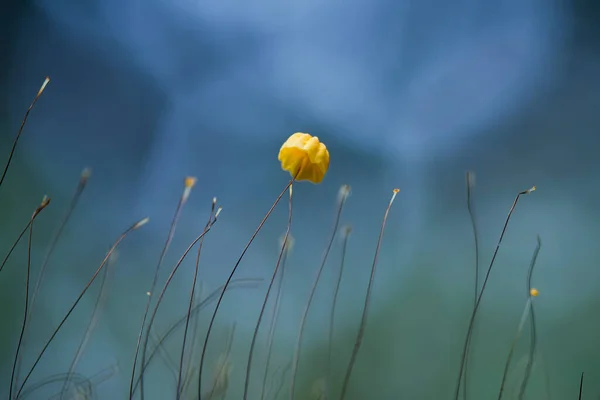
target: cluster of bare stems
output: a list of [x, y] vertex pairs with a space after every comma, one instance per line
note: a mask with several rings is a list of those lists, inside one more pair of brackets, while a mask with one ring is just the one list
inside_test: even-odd
[[[337, 269], [328, 329], [328, 351], [324, 377], [316, 382], [311, 397], [317, 399], [333, 398], [336, 393], [343, 400], [348, 392], [351, 376], [364, 337], [379, 254], [390, 209], [399, 190], [394, 189], [385, 211], [373, 259], [357, 335], [343, 380], [336, 391], [332, 379], [332, 347], [336, 306], [345, 263], [351, 227], [347, 225], [340, 228], [342, 212], [350, 193], [350, 187], [345, 185], [340, 189], [331, 233], [315, 276], [301, 319], [293, 356], [289, 363], [272, 368], [271, 359], [275, 332], [280, 310], [284, 275], [293, 240], [291, 235], [294, 177], [290, 180], [261, 221], [239, 256], [224, 284], [208, 293], [202, 293], [198, 279], [201, 253], [205, 237], [217, 222], [222, 209], [214, 197], [211, 202], [209, 216], [204, 228], [190, 244], [170, 271], [169, 276], [155, 296], [159, 275], [185, 205], [196, 182], [195, 178], [187, 176], [162, 250], [154, 271], [136, 342], [135, 353], [129, 371], [129, 393], [123, 397], [144, 399], [146, 394], [144, 377], [153, 361], [160, 359], [167, 366], [176, 384], [174, 398], [213, 400], [225, 398], [229, 387], [231, 349], [236, 325], [231, 327], [209, 385], [203, 385], [203, 369], [213, 326], [225, 293], [230, 289], [258, 287], [262, 279], [235, 279], [235, 275], [247, 251], [271, 214], [285, 194], [289, 193], [289, 215], [277, 261], [267, 287], [253, 335], [245, 369], [243, 399], [276, 399], [285, 394], [286, 376], [290, 378], [287, 395], [290, 400], [296, 399], [296, 384], [306, 321], [320, 280], [337, 235], [342, 235], [340, 262]], [[145, 225], [150, 219], [143, 218], [129, 225], [117, 238], [31, 364], [26, 367], [22, 363], [29, 325], [44, 275], [63, 232], [78, 204], [90, 177], [90, 169], [84, 169], [71, 200], [51, 239], [35, 281], [32, 286], [32, 246], [35, 221], [50, 203], [50, 197], [44, 197], [0, 264], [1, 273], [19, 242], [27, 235], [27, 259], [24, 310], [9, 383], [8, 400], [38, 398], [42, 390], [57, 388], [51, 399], [92, 399], [96, 386], [118, 373], [122, 368], [109, 366], [90, 377], [81, 376], [76, 370], [100, 317], [107, 296], [110, 273], [117, 261], [117, 248], [129, 234]], [[67, 372], [51, 376], [37, 382], [31, 382], [31, 377], [51, 344], [82, 299], [98, 278], [100, 282], [97, 296], [89, 322]], [[475, 242], [475, 267], [473, 307], [463, 348], [454, 398], [468, 398], [468, 364], [477, 312], [497, 255], [511, 217], [520, 197], [534, 191], [535, 187], [518, 193], [507, 216], [494, 252], [481, 283], [479, 276], [479, 241], [476, 220], [472, 202], [473, 174], [467, 173], [467, 204]], [[195, 250], [195, 265], [186, 312], [163, 333], [158, 335], [153, 327], [161, 304], [175, 275], [191, 250]], [[497, 399], [502, 397], [515, 346], [529, 321], [530, 344], [526, 368], [517, 392], [518, 399], [523, 398], [532, 369], [536, 350], [536, 327], [533, 300], [539, 292], [531, 286], [532, 275], [541, 245], [539, 237], [529, 266], [526, 283], [526, 305], [506, 362]], [[258, 394], [250, 396], [253, 360], [260, 326], [271, 303], [271, 316], [268, 328], [265, 365], [258, 373]], [[30, 112], [50, 81], [46, 78], [26, 113], [14, 142], [0, 180], [0, 192], [10, 165]], [[166, 349], [178, 332], [182, 337], [178, 356], [175, 360]], [[215, 302], [207, 328], [199, 324], [199, 313]], [[583, 389], [583, 373], [580, 382], [580, 400]], [[273, 291], [274, 300], [269, 303]]]

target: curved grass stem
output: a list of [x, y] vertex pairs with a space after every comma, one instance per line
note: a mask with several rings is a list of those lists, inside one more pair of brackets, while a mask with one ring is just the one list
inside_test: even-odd
[[338, 200], [337, 210], [330, 238], [322, 258], [321, 264], [318, 269], [306, 304], [302, 315], [297, 339], [292, 364], [291, 381], [289, 399], [294, 400], [295, 385], [299, 362], [302, 340], [307, 317], [319, 282], [333, 244], [333, 242], [337, 233], [343, 209], [350, 192], [350, 187], [347, 185], [343, 185], [340, 190]]
[[349, 364], [348, 364], [341, 391], [340, 400], [344, 400], [348, 388], [350, 379], [355, 362], [363, 340], [368, 314], [375, 273], [383, 237], [385, 230], [387, 219], [394, 200], [400, 189], [394, 189], [393, 194], [386, 209], [380, 231], [375, 253], [368, 285], [359, 329]]
[[515, 198], [509, 212], [502, 229], [501, 233], [485, 276], [479, 294], [470, 318], [462, 353], [457, 381], [454, 396], [454, 400], [458, 400], [465, 366], [465, 362], [477, 312], [484, 292], [496, 259], [500, 247], [505, 234], [512, 215], [521, 196], [529, 194], [537, 189], [534, 185], [532, 188], [518, 193]]
[[75, 301], [45, 344], [26, 376], [19, 389], [16, 396], [18, 399], [28, 380], [45, 353], [47, 349], [60, 330], [81, 300], [98, 275], [103, 269], [120, 243], [125, 239], [125, 237], [133, 231], [139, 229], [149, 221], [149, 218], [144, 218], [131, 226], [121, 234], [119, 238], [116, 240], [107, 253], [104, 259]]
[[292, 185], [295, 180], [293, 177], [288, 183], [284, 189], [279, 195], [269, 210], [263, 218], [255, 231], [247, 243], [231, 271], [222, 289], [218, 299], [213, 313], [210, 320], [202, 349], [198, 371], [198, 387], [197, 396], [198, 400], [201, 400], [202, 394], [202, 375], [206, 352], [212, 329], [219, 309], [226, 291], [232, 280], [244, 256], [256, 237], [283, 196]]
[[251, 368], [256, 341], [258, 333], [270, 294], [277, 275], [279, 271], [284, 254], [285, 253], [292, 222], [293, 196], [292, 186], [289, 187], [289, 207], [288, 222], [280, 253], [269, 284], [259, 315], [253, 334], [247, 363], [244, 389], [243, 400], [247, 400], [250, 380]]

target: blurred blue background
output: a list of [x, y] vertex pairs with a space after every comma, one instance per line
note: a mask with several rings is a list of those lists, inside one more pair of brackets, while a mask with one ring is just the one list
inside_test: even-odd
[[[120, 232], [146, 215], [152, 222], [125, 240], [109, 280], [109, 297], [77, 371], [88, 377], [116, 364], [119, 372], [95, 387], [96, 399], [126, 399], [135, 343], [153, 274], [186, 175], [198, 177], [160, 275], [159, 289], [182, 252], [205, 225], [213, 195], [223, 207], [221, 218], [206, 240], [200, 266], [203, 294], [222, 284], [249, 237], [289, 178], [276, 161], [278, 149], [291, 132], [310, 132], [326, 143], [331, 154], [330, 170], [322, 185], [296, 184], [293, 230], [295, 245], [287, 265], [273, 366], [285, 366], [291, 359], [302, 311], [333, 224], [337, 192], [343, 183], [353, 188], [341, 222], [353, 227], [339, 302], [334, 336], [333, 397], [337, 395], [356, 334], [381, 219], [393, 187], [400, 188], [383, 244], [365, 338], [352, 378], [349, 399], [452, 399], [474, 292], [474, 242], [466, 206], [465, 171], [476, 171], [475, 206], [481, 237], [481, 269], [487, 266], [515, 193], [537, 184], [538, 190], [518, 204], [479, 311], [469, 374], [469, 399], [489, 399], [497, 397], [502, 370], [526, 300], [525, 280], [537, 233], [544, 242], [532, 282], [542, 293], [536, 300], [538, 349], [526, 399], [575, 398], [581, 372], [586, 371], [586, 399], [600, 394], [599, 293], [600, 151], [600, 7], [593, 1], [369, 1], [327, 2], [231, 1], [40, 1], [8, 3], [0, 13], [0, 155], [6, 159], [23, 115], [46, 75], [52, 79], [31, 116], [0, 194], [0, 257], [4, 257], [45, 193], [53, 200], [35, 224], [32, 267], [35, 275], [84, 166], [93, 169], [91, 180], [50, 262], [24, 350], [22, 376]], [[228, 400], [241, 398], [249, 342], [267, 285], [227, 293], [209, 347], [207, 381], [223, 347], [228, 328], [236, 322]], [[324, 378], [329, 313], [342, 244], [336, 240], [309, 316], [300, 367], [297, 398], [308, 399], [315, 381]], [[27, 251], [24, 239], [0, 275], [0, 393], [6, 394], [22, 319]], [[67, 370], [90, 317], [98, 287], [96, 282], [43, 358], [30, 383]], [[239, 277], [268, 278], [274, 268], [287, 218], [286, 205], [279, 206], [240, 265]], [[158, 335], [185, 314], [195, 264], [191, 256], [176, 276], [154, 326]], [[176, 385], [171, 371], [157, 361], [149, 375], [147, 398], [172, 398]], [[528, 333], [524, 333], [509, 374], [507, 397], [512, 396], [524, 372]], [[267, 317], [260, 334], [250, 397], [257, 399], [265, 361]], [[211, 309], [200, 314], [197, 342], [204, 334]], [[164, 353], [178, 361], [180, 335]], [[58, 390], [49, 386], [31, 398], [49, 398]]]

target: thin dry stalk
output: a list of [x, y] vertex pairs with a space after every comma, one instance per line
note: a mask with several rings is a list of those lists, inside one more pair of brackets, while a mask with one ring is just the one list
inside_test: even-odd
[[285, 245], [285, 250], [281, 264], [281, 271], [279, 275], [279, 279], [276, 298], [268, 334], [266, 360], [261, 389], [261, 400], [264, 400], [267, 379], [270, 365], [273, 346], [275, 329], [276, 327], [279, 314], [280, 305], [282, 294], [282, 290], [284, 279], [286, 262], [292, 247], [291, 243], [293, 243], [293, 237], [290, 236]]
[[23, 320], [20, 333], [17, 347], [12, 370], [10, 384], [9, 395], [9, 399], [12, 399], [13, 390], [13, 386], [19, 382], [15, 382], [15, 376], [17, 368], [17, 365], [19, 358], [25, 331], [27, 325], [29, 312], [29, 292], [31, 268], [31, 255], [33, 232], [34, 219], [49, 205], [50, 201], [45, 195], [41, 203], [36, 209], [32, 215], [29, 226], [29, 232], [27, 254], [26, 286]]
[[471, 315], [463, 349], [457, 381], [454, 400], [458, 400], [460, 392], [461, 385], [465, 364], [468, 347], [471, 337], [476, 315], [492, 269], [509, 222], [516, 206], [521, 196], [529, 194], [537, 189], [534, 185], [532, 188], [518, 193], [514, 200], [504, 224], [498, 241], [488, 268], [480, 291], [475, 306]]
[[309, 297], [302, 315], [292, 364], [292, 375], [290, 389], [290, 400], [293, 400], [295, 395], [295, 383], [298, 370], [301, 347], [306, 320], [318, 285], [336, 235], [338, 230], [340, 220], [344, 205], [350, 193], [350, 187], [347, 185], [343, 185], [340, 189], [338, 199], [337, 211], [331, 235], [324, 253], [322, 259], [321, 263], [318, 269], [310, 292]]
[[263, 218], [255, 231], [247, 243], [229, 275], [222, 289], [216, 304], [215, 309], [211, 317], [203, 345], [200, 360], [198, 371], [199, 371], [198, 378], [198, 389], [197, 394], [198, 400], [201, 400], [202, 394], [202, 374], [205, 357], [208, 343], [214, 322], [226, 291], [245, 254], [277, 205], [283, 196], [292, 185], [295, 179], [291, 179], [283, 190], [279, 195], [267, 213]]
[[23, 390], [25, 385], [49, 346], [80, 301], [107, 263], [118, 246], [129, 233], [140, 228], [148, 222], [149, 218], [146, 217], [134, 224], [122, 233], [120, 236], [111, 247], [104, 259], [89, 281], [86, 285], [60, 323], [42, 349], [26, 376], [19, 389], [16, 396], [18, 398]]
[[282, 259], [286, 250], [287, 243], [291, 228], [292, 221], [293, 187], [289, 186], [289, 210], [287, 227], [279, 256], [266, 293], [253, 334], [247, 363], [243, 399], [246, 400], [248, 396], [251, 368], [256, 341], [261, 322], [265, 311], [269, 296], [275, 281], [275, 279], [280, 268]]
[[[197, 279], [199, 270], [199, 265], [202, 247], [204, 241], [204, 237], [199, 241], [195, 267], [194, 276], [190, 295], [186, 320], [183, 337], [179, 366], [177, 381], [177, 400], [179, 400], [181, 396], [181, 389], [183, 366], [186, 347], [187, 336], [194, 299]], [[204, 229], [208, 229], [212, 222], [215, 211], [217, 199], [214, 197], [212, 202], [210, 215]]]
[[376, 268], [386, 224], [389, 213], [395, 198], [399, 192], [399, 189], [394, 189], [393, 194], [386, 209], [381, 227], [371, 271], [363, 310], [361, 320], [357, 337], [346, 373], [341, 391], [340, 400], [344, 399], [348, 388], [351, 375], [364, 335], [369, 308], [372, 290]]
[[0, 188], [4, 181], [10, 166], [13, 157], [19, 140], [23, 131], [24, 127], [26, 123], [30, 112], [33, 108], [42, 94], [50, 80], [50, 78], [46, 77], [40, 88], [27, 110], [25, 114], [16, 137], [15, 138], [6, 164], [1, 177], [0, 178]]
[[[153, 279], [146, 304], [141, 326], [138, 335], [134, 357], [129, 392], [129, 396], [130, 400], [133, 398], [133, 388], [135, 377], [135, 373], [139, 351], [145, 325], [154, 291], [157, 283], [159, 271], [174, 236], [177, 224], [181, 215], [182, 210], [188, 199], [192, 189], [196, 182], [196, 178], [192, 177], [187, 177], [184, 181], [184, 189], [179, 201], [171, 223], [165, 244], [162, 250], [156, 267], [154, 273]], [[140, 390], [142, 400], [144, 396], [143, 373], [140, 377], [141, 381]], [[145, 354], [145, 347], [143, 350], [143, 354]]]

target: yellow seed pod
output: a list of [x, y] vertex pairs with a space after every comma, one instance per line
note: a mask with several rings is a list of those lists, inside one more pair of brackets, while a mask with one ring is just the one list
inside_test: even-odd
[[530, 295], [534, 297], [536, 297], [540, 294], [539, 293], [538, 289], [532, 288], [530, 290]]
[[187, 187], [191, 188], [196, 184], [197, 180], [197, 178], [190, 176], [189, 176], [185, 178], [184, 182], [184, 186]]
[[312, 183], [320, 183], [323, 179], [328, 170], [330, 158], [329, 153], [325, 145], [319, 141], [318, 137], [305, 133], [298, 132], [291, 135], [282, 146], [279, 152], [278, 159], [281, 163], [282, 169], [289, 172], [298, 181], [308, 181]]

